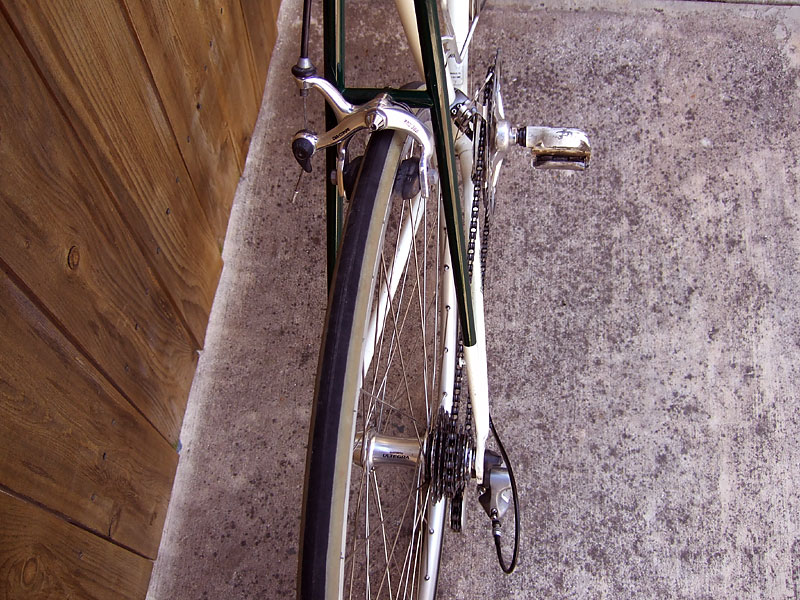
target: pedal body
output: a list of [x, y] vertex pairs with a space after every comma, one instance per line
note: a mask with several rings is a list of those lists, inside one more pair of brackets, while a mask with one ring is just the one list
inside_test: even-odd
[[543, 169], [568, 170], [583, 171], [588, 167], [591, 154], [591, 147], [587, 136], [583, 131], [573, 128], [560, 128], [537, 126], [528, 126], [516, 130], [516, 143], [531, 150], [533, 157], [533, 167]]

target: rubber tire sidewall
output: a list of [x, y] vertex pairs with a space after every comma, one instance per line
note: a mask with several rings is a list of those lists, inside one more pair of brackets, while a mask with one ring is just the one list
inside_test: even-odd
[[342, 594], [346, 528], [356, 410], [360, 391], [364, 341], [372, 304], [380, 250], [382, 246], [391, 194], [406, 135], [390, 131], [375, 133], [370, 139], [354, 189], [332, 282], [316, 382], [309, 439], [301, 530], [301, 547], [298, 598], [305, 600], [338, 600]]

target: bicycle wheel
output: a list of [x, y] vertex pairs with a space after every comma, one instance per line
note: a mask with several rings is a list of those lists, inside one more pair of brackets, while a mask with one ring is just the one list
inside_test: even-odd
[[386, 131], [373, 134], [367, 147], [352, 196], [329, 300], [327, 321], [322, 344], [309, 441], [299, 578], [301, 598], [434, 598], [445, 502], [431, 503], [425, 470], [426, 436], [448, 383], [443, 383], [441, 371], [449, 369], [444, 339], [446, 331], [454, 330], [455, 312], [443, 307], [441, 291], [446, 251], [444, 221], [440, 219], [438, 196], [403, 198], [394, 187], [399, 165], [407, 159], [400, 171], [416, 172], [404, 134]]

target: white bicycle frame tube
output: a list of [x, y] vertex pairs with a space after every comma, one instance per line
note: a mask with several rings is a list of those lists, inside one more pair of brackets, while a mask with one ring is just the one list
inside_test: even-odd
[[[463, 346], [469, 386], [476, 446], [475, 459], [475, 471], [478, 484], [483, 482], [483, 465], [486, 443], [489, 433], [489, 413], [488, 376], [483, 289], [483, 285], [479, 259], [481, 238], [479, 224], [475, 234], [475, 245], [474, 256], [476, 260], [471, 279], [471, 293], [473, 308], [476, 343], [472, 346]], [[456, 153], [461, 172], [462, 190], [462, 199], [472, 199], [474, 191], [471, 177], [473, 166], [473, 144], [465, 135], [456, 140]], [[471, 223], [471, 202], [464, 202], [465, 222]]]
[[[465, 49], [470, 29], [470, 0], [444, 0], [442, 4], [445, 18], [446, 33], [451, 36], [459, 52]], [[413, 0], [394, 0], [419, 73], [424, 79], [424, 72]]]
[[[395, 2], [407, 40], [419, 74], [424, 81], [425, 76], [415, 10], [414, 0], [395, 0]], [[469, 18], [469, 0], [450, 0], [450, 4], [457, 5], [465, 5], [467, 9], [466, 15], [467, 23]], [[448, 85], [448, 96], [451, 101], [455, 97], [452, 79], [448, 72], [447, 87]], [[452, 15], [445, 10], [446, 19], [452, 19]], [[448, 63], [448, 69], [451, 67], [450, 63], [445, 56], [445, 59]], [[462, 18], [459, 12], [458, 18]]]

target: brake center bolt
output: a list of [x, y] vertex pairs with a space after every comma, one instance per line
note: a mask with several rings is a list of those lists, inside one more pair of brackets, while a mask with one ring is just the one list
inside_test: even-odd
[[387, 118], [384, 112], [378, 109], [377, 109], [366, 112], [365, 117], [365, 123], [370, 131], [377, 131], [383, 129], [387, 123]]

